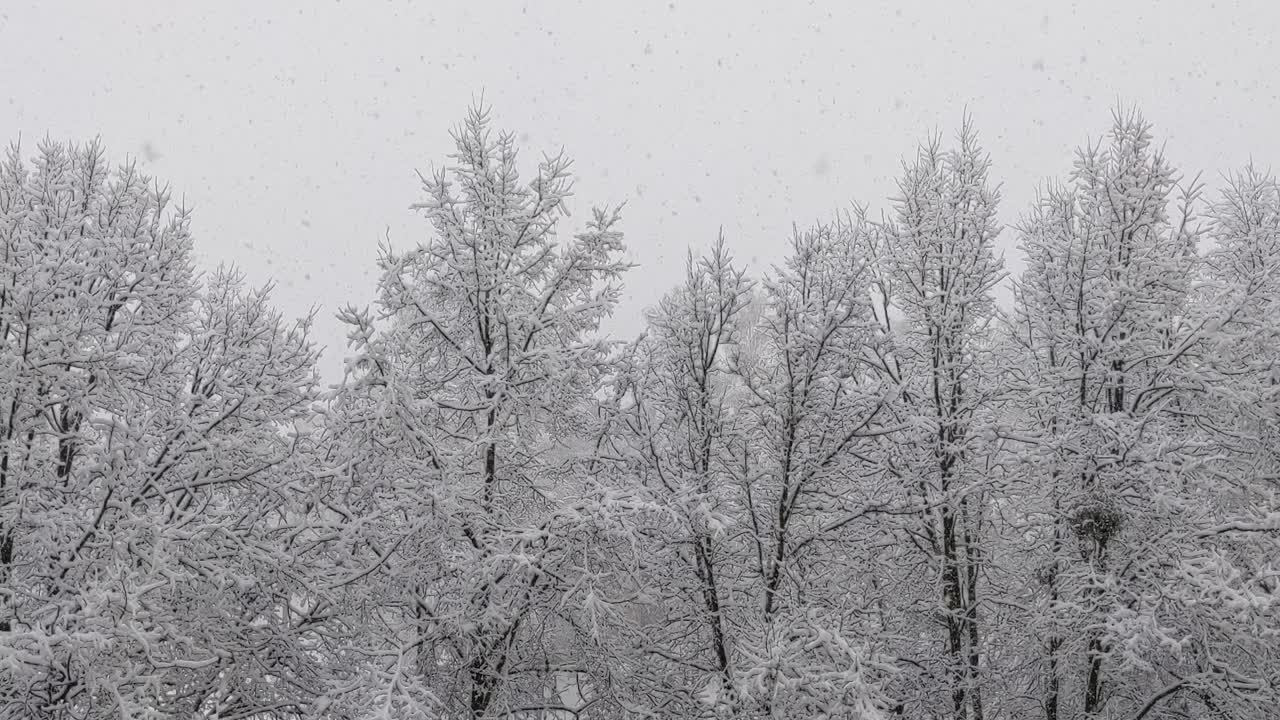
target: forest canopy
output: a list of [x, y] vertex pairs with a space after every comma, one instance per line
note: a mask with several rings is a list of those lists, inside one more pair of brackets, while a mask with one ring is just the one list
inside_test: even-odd
[[[514, 135], [496, 130], [485, 107], [473, 107], [453, 132], [455, 152], [420, 179], [420, 242], [402, 251], [380, 248], [375, 303], [337, 310], [349, 337], [342, 383], [323, 388], [308, 318], [287, 319], [236, 270], [196, 271], [190, 214], [134, 162], [113, 166], [101, 142], [12, 145], [0, 176], [0, 717], [62, 719], [722, 718], [1248, 720], [1272, 715], [1280, 701], [1280, 366], [1280, 184], [1248, 166], [1211, 188], [1173, 164], [1138, 111], [1117, 110], [1105, 135], [1078, 150], [1067, 174], [1046, 184], [1012, 227], [999, 225], [1000, 193], [974, 122], [923, 144], [908, 159], [879, 219], [859, 207], [795, 230], [779, 265], [753, 276], [734, 258], [732, 237], [690, 257], [635, 339], [603, 334], [628, 275], [620, 207], [568, 215], [574, 180], [564, 154], [524, 166]], [[1000, 236], [1014, 238], [1023, 269], [1010, 274], [996, 248]]]

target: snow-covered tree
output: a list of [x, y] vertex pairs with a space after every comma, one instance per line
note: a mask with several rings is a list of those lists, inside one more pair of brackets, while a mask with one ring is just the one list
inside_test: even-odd
[[634, 483], [640, 595], [619, 633], [635, 636], [619, 660], [638, 681], [630, 709], [663, 717], [878, 717], [891, 705], [884, 688], [891, 669], [876, 651], [865, 616], [876, 588], [874, 574], [858, 571], [875, 560], [875, 518], [900, 500], [878, 491], [893, 479], [881, 462], [894, 391], [868, 357], [878, 334], [871, 304], [870, 226], [858, 215], [795, 234], [788, 258], [754, 295], [751, 282], [732, 263], [721, 240], [706, 257], [688, 263], [685, 280], [650, 313], [647, 333], [635, 344], [619, 377], [616, 447], [625, 482]]
[[[1223, 644], [1223, 594], [1241, 591], [1241, 580], [1223, 575], [1229, 566], [1216, 563], [1223, 550], [1206, 541], [1231, 491], [1218, 480], [1221, 464], [1237, 455], [1228, 439], [1231, 413], [1213, 400], [1222, 393], [1209, 385], [1212, 348], [1222, 348], [1223, 330], [1239, 324], [1240, 316], [1219, 302], [1236, 302], [1206, 286], [1196, 290], [1201, 265], [1196, 183], [1183, 190], [1176, 215], [1170, 215], [1178, 179], [1161, 152], [1153, 148], [1149, 125], [1135, 113], [1117, 114], [1108, 144], [1082, 149], [1069, 182], [1049, 190], [1024, 221], [1020, 232], [1029, 263], [1017, 287], [1018, 307], [1015, 335], [1027, 358], [1018, 384], [1024, 423], [1021, 440], [1038, 451], [1030, 456], [1036, 485], [1022, 511], [1033, 525], [1037, 609], [1036, 631], [1043, 637], [1042, 694], [1047, 718], [1110, 715], [1162, 717], [1165, 708], [1250, 718], [1270, 681], [1255, 667], [1226, 665], [1235, 636]], [[1202, 294], [1216, 298], [1212, 303], [1193, 303]]]
[[97, 141], [81, 146], [43, 142], [29, 166], [14, 146], [0, 174], [0, 376], [2, 443], [0, 451], [0, 715], [39, 718], [262, 716], [298, 713], [318, 690], [306, 650], [305, 610], [292, 602], [302, 583], [272, 535], [290, 501], [289, 468], [293, 444], [287, 431], [313, 398], [315, 353], [307, 338], [308, 322], [287, 323], [267, 303], [267, 292], [246, 290], [239, 276], [225, 271], [202, 283], [192, 273], [188, 214], [170, 207], [168, 193], [130, 164], [111, 170]]
[[749, 630], [742, 690], [770, 717], [874, 717], [889, 704], [883, 686], [887, 668], [864, 634], [863, 622], [878, 595], [874, 574], [856, 570], [875, 563], [876, 518], [902, 507], [901, 494], [893, 492], [885, 438], [903, 428], [892, 411], [897, 385], [871, 360], [879, 335], [872, 303], [871, 228], [859, 212], [793, 235], [790, 256], [763, 284], [763, 306], [749, 345], [734, 360], [743, 388], [742, 412], [749, 420], [748, 447], [743, 450], [740, 504], [746, 509], [742, 531], [751, 575], [758, 578], [752, 601], [757, 604]]
[[456, 130], [449, 164], [422, 177], [427, 239], [402, 251], [383, 246], [375, 307], [342, 309], [351, 345], [343, 383], [318, 394], [308, 319], [288, 321], [236, 271], [195, 272], [189, 214], [132, 164], [112, 169], [101, 146], [41, 143], [28, 161], [15, 146], [0, 165], [0, 717], [74, 719], [204, 717], [224, 720], [765, 718], [1141, 720], [1266, 718], [1280, 703], [1280, 183], [1249, 167], [1209, 200], [1179, 178], [1138, 113], [1117, 112], [1109, 136], [1080, 150], [1068, 178], [1046, 187], [1015, 229], [1025, 258], [1008, 313], [999, 309], [998, 200], [987, 156], [967, 120], [952, 150], [930, 142], [907, 163], [883, 222], [868, 222], [862, 209], [793, 233], [781, 263], [756, 280], [735, 264], [724, 238], [687, 265], [632, 344], [612, 343], [599, 329], [619, 301], [624, 249], [616, 211], [594, 210], [576, 235], [563, 232], [573, 185], [566, 158], [546, 157], [522, 178], [515, 142], [476, 107]]
[[[996, 313], [992, 292], [1003, 276], [1002, 261], [994, 255], [998, 193], [987, 180], [990, 161], [978, 144], [972, 124], [966, 119], [954, 150], [944, 152], [936, 139], [921, 149], [900, 180], [893, 216], [880, 233], [876, 295], [880, 303], [879, 318], [891, 349], [881, 355], [881, 369], [895, 380], [901, 396], [899, 411], [910, 429], [896, 435], [894, 464], [914, 507], [921, 508], [916, 522], [905, 527], [906, 538], [921, 551], [927, 566], [910, 574], [936, 586], [934, 601], [922, 606], [939, 610], [944, 632], [941, 655], [934, 644], [912, 652], [916, 661], [933, 669], [934, 678], [946, 676], [953, 718], [979, 720], [984, 716], [982, 693], [984, 678], [980, 591], [987, 563], [988, 507], [998, 475], [992, 468], [992, 446], [985, 442], [983, 428], [994, 419], [995, 363], [989, 330]], [[928, 703], [935, 694], [932, 682], [911, 688], [920, 703]], [[906, 605], [896, 608], [904, 617], [914, 614]]]
[[632, 612], [634, 620], [619, 631], [631, 637], [633, 705], [670, 717], [740, 711], [736, 682], [741, 661], [737, 640], [742, 631], [743, 555], [729, 537], [741, 520], [734, 471], [748, 452], [739, 419], [735, 418], [734, 381], [729, 369], [730, 352], [744, 335], [752, 283], [734, 266], [722, 238], [705, 258], [687, 260], [685, 280], [648, 314], [647, 332], [626, 354], [615, 394], [620, 402], [618, 442], [625, 480], [633, 482], [643, 510], [634, 522], [644, 548], [637, 569], [643, 600]]
[[382, 253], [377, 318], [348, 309], [355, 352], [330, 425], [333, 463], [344, 476], [340, 511], [346, 517], [344, 573], [335, 573], [334, 587], [346, 587], [352, 608], [359, 611], [379, 687], [375, 704], [389, 717], [509, 717], [547, 707], [575, 713], [595, 700], [565, 686], [599, 688], [605, 668], [587, 661], [589, 634], [576, 620], [586, 592], [576, 538], [588, 531], [595, 500], [586, 468], [594, 451], [596, 393], [610, 365], [609, 345], [595, 332], [618, 298], [616, 281], [624, 270], [617, 212], [596, 210], [583, 232], [565, 240], [556, 236], [571, 188], [568, 159], [547, 156], [529, 182], [521, 181], [513, 136], [492, 133], [487, 111], [475, 108], [454, 135], [457, 149], [449, 166], [423, 177], [425, 198], [417, 207], [431, 224], [430, 238], [410, 251]]

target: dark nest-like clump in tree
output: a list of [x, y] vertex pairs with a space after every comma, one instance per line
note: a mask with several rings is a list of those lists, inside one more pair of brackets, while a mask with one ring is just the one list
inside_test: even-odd
[[1103, 550], [1107, 545], [1122, 529], [1126, 518], [1122, 510], [1112, 498], [1099, 494], [1091, 494], [1085, 498], [1068, 518], [1068, 522], [1074, 534], [1082, 541], [1090, 541]]

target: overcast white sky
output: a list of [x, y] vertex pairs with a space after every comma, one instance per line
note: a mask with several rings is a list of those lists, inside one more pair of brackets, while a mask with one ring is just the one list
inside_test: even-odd
[[[687, 249], [712, 241], [721, 225], [737, 256], [761, 270], [780, 259], [792, 223], [808, 224], [856, 201], [883, 209], [903, 157], [934, 130], [952, 134], [966, 107], [974, 117], [1004, 190], [1004, 220], [1014, 223], [1044, 178], [1066, 173], [1074, 147], [1105, 132], [1117, 101], [1137, 104], [1153, 122], [1173, 161], [1217, 185], [1219, 174], [1251, 160], [1269, 168], [1280, 154], [1280, 6], [1273, 2], [890, 3], [886, 2], [450, 2], [0, 2], [0, 135], [33, 147], [39, 137], [80, 140], [101, 134], [114, 160], [133, 155], [192, 204], [200, 265], [236, 262], [256, 281], [277, 280], [276, 303], [293, 315], [319, 305], [318, 339], [329, 347], [322, 368], [328, 380], [338, 380], [343, 342], [333, 310], [372, 298], [375, 247], [385, 233], [401, 248], [423, 239], [427, 224], [407, 208], [419, 195], [414, 170], [438, 163], [452, 150], [448, 132], [482, 89], [499, 125], [519, 134], [528, 161], [563, 147], [574, 160], [578, 181], [571, 225], [578, 230], [590, 205], [628, 201], [623, 227], [637, 268], [612, 329], [627, 336], [639, 330], [641, 313], [675, 281]], [[1004, 245], [1015, 260], [1014, 233], [1006, 230]]]

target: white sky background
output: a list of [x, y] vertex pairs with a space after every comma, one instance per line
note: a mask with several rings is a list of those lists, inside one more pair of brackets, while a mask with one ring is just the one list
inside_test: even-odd
[[[0, 138], [22, 139], [28, 157], [40, 138], [83, 140], [100, 133], [114, 162], [131, 155], [193, 205], [198, 262], [208, 270], [223, 262], [239, 264], [256, 284], [276, 279], [275, 303], [294, 316], [318, 305], [317, 339], [328, 347], [321, 369], [328, 381], [340, 380], [344, 338], [332, 313], [341, 305], [372, 300], [376, 246], [386, 233], [401, 249], [424, 239], [428, 224], [407, 208], [420, 197], [415, 171], [441, 163], [453, 148], [448, 134], [482, 90], [498, 126], [516, 132], [530, 166], [545, 151], [567, 150], [578, 177], [568, 230], [580, 230], [591, 205], [628, 201], [622, 224], [637, 269], [628, 276], [626, 300], [608, 329], [624, 337], [639, 331], [642, 311], [679, 279], [686, 248], [703, 249], [722, 227], [735, 254], [758, 274], [782, 258], [793, 221], [806, 226], [858, 201], [878, 214], [894, 191], [901, 160], [934, 131], [953, 135], [967, 106], [1003, 184], [1003, 219], [1014, 224], [1043, 180], [1069, 172], [1073, 147], [1104, 134], [1117, 101], [1141, 107], [1176, 165], [1218, 187], [1221, 173], [1250, 162], [1270, 168], [1280, 156], [1280, 3], [1271, 2], [880, 3], [864, 2], [479, 2], [16, 2], [0, 1]], [[1015, 234], [1007, 229], [1001, 242], [1016, 263]]]

